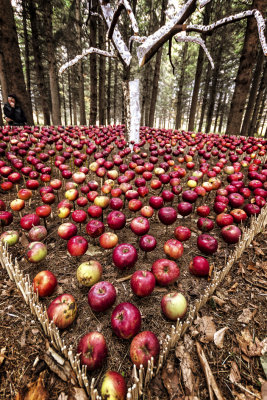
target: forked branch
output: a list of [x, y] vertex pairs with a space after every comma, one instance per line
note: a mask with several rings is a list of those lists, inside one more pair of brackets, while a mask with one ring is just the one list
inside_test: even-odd
[[129, 16], [134, 34], [135, 35], [139, 35], [139, 30], [138, 25], [131, 7], [128, 1], [129, 0], [120, 0], [118, 4], [117, 8], [114, 13], [113, 18], [110, 25], [108, 33], [108, 38], [111, 39], [113, 35], [114, 30], [120, 16], [121, 12], [125, 9]]
[[96, 48], [91, 47], [88, 49], [83, 51], [82, 54], [78, 55], [73, 59], [63, 64], [59, 70], [59, 74], [62, 74], [66, 69], [75, 64], [80, 60], [85, 57], [89, 54], [95, 53], [106, 57], [110, 57], [114, 58], [117, 56], [113, 53], [112, 53]]
[[204, 41], [201, 38], [193, 36], [182, 36], [176, 35], [175, 38], [176, 42], [192, 42], [200, 45], [203, 49], [211, 65], [212, 69], [214, 69], [214, 63], [212, 58], [206, 46]]

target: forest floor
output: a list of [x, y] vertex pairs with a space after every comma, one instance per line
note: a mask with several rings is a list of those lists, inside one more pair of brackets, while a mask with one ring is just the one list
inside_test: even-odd
[[[207, 382], [196, 349], [196, 342], [200, 343], [203, 349], [212, 373], [225, 399], [250, 400], [265, 398], [261, 391], [261, 386], [266, 381], [267, 365], [267, 356], [260, 357], [266, 347], [267, 295], [267, 230], [255, 238], [252, 245], [247, 249], [205, 307], [201, 309], [197, 319], [171, 354], [166, 364], [147, 389], [144, 397], [148, 399], [210, 399]], [[48, 344], [40, 324], [31, 316], [30, 311], [14, 283], [10, 281], [5, 270], [0, 269], [0, 400], [23, 399], [29, 383], [36, 381], [42, 372], [44, 379], [44, 386], [48, 393], [43, 399], [57, 400], [70, 399], [84, 399], [78, 394], [73, 392], [73, 386], [70, 381], [64, 382], [59, 376], [55, 368], [53, 373], [44, 360]], [[214, 344], [214, 333], [226, 327], [224, 340], [219, 336]], [[191, 298], [198, 295], [194, 285], [187, 289]], [[111, 366], [116, 364], [116, 352], [111, 349]], [[125, 352], [125, 363], [127, 368], [127, 351]], [[36, 395], [26, 399], [37, 400]], [[122, 373], [124, 368], [122, 363], [119, 367]], [[159, 320], [159, 332], [163, 322]], [[120, 346], [116, 351], [124, 351]], [[73, 291], [77, 290], [73, 282]], [[65, 279], [60, 279], [63, 286]], [[100, 377], [102, 370], [95, 377]], [[97, 320], [96, 324], [102, 323]], [[157, 325], [157, 315], [155, 321]]]

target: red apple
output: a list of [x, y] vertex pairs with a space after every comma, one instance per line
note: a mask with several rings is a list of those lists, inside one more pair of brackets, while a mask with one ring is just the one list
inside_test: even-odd
[[77, 256], [77, 257], [81, 256], [86, 253], [86, 252], [88, 248], [88, 243], [86, 239], [84, 237], [80, 236], [74, 236], [70, 239], [68, 240], [67, 247], [68, 251], [71, 255], [72, 256]]
[[150, 206], [143, 206], [140, 211], [142, 216], [149, 218], [153, 216], [152, 215], [154, 214], [154, 211], [152, 207]]
[[113, 311], [111, 317], [111, 326], [114, 332], [119, 338], [126, 339], [130, 339], [140, 331], [141, 323], [141, 316], [140, 312], [137, 307], [132, 304], [128, 302], [124, 302], [119, 304]]
[[165, 225], [169, 225], [173, 224], [176, 220], [177, 218], [177, 214], [176, 210], [172, 207], [163, 207], [159, 210], [158, 215], [158, 216], [161, 222]]
[[130, 284], [134, 294], [140, 297], [144, 297], [149, 295], [153, 292], [155, 285], [156, 281], [154, 276], [151, 272], [147, 271], [137, 270], [139, 271], [135, 271], [131, 278]]
[[211, 231], [214, 227], [214, 223], [211, 219], [202, 217], [198, 219], [197, 223], [197, 227], [203, 232], [207, 232]]
[[91, 220], [87, 223], [86, 227], [86, 231], [89, 236], [93, 238], [96, 238], [102, 235], [105, 229], [103, 222], [96, 220]]
[[153, 357], [156, 362], [160, 349], [160, 345], [158, 340], [156, 336], [153, 332], [149, 331], [143, 331], [134, 337], [131, 343], [130, 348], [130, 357], [132, 362], [139, 368], [142, 364], [144, 368], [146, 368], [149, 360]]
[[179, 226], [175, 228], [174, 232], [175, 238], [182, 242], [183, 241], [189, 240], [191, 236], [191, 232], [189, 228], [184, 226]]
[[185, 297], [180, 293], [176, 292], [172, 292], [163, 296], [161, 302], [161, 308], [164, 315], [169, 319], [173, 321], [175, 321], [179, 318], [183, 318], [186, 313], [187, 309], [187, 301]]
[[117, 296], [115, 287], [109, 282], [105, 281], [101, 281], [92, 286], [88, 293], [88, 302], [93, 311], [98, 312], [102, 312], [106, 310], [111, 307], [114, 303], [116, 299], [116, 295]]
[[[242, 209], [235, 209], [230, 212], [230, 213], [233, 218], [234, 221], [238, 223], [247, 219], [247, 215], [245, 211]], [[229, 223], [224, 226], [229, 225], [230, 225], [234, 222], [233, 221]]]
[[210, 207], [206, 205], [204, 205], [197, 207], [197, 211], [196, 209], [198, 215], [202, 217], [207, 217], [210, 213]]
[[237, 226], [233, 225], [229, 225], [222, 228], [221, 233], [223, 238], [226, 243], [233, 244], [238, 242], [240, 237], [241, 237], [241, 231]]
[[154, 275], [158, 284], [161, 286], [167, 286], [173, 283], [179, 278], [180, 272], [178, 265], [173, 261], [166, 259], [158, 259], [153, 263], [151, 271]]
[[109, 249], [113, 248], [117, 245], [118, 241], [118, 237], [115, 233], [111, 232], [104, 232], [99, 238], [99, 242], [101, 247], [105, 249]]
[[77, 226], [74, 224], [69, 222], [61, 224], [58, 228], [58, 230], [57, 232], [60, 237], [65, 240], [69, 240], [69, 239], [77, 234]]
[[149, 231], [150, 227], [150, 225], [148, 219], [144, 217], [140, 216], [135, 218], [131, 221], [130, 227], [133, 232], [134, 233], [139, 236], [143, 236], [144, 235]]
[[191, 203], [187, 202], [182, 202], [180, 203], [179, 203], [177, 207], [178, 211], [178, 213], [184, 217], [188, 215], [192, 212], [193, 208]]
[[154, 250], [157, 244], [157, 241], [155, 237], [151, 235], [145, 235], [141, 237], [139, 241], [139, 245], [142, 251], [149, 252]]
[[112, 259], [116, 267], [120, 269], [121, 270], [131, 268], [134, 266], [137, 260], [138, 256], [137, 252], [135, 248], [135, 247], [130, 244], [126, 243], [124, 243], [119, 245], [113, 250]]
[[105, 339], [103, 335], [97, 331], [93, 331], [85, 335], [80, 339], [76, 352], [80, 354], [80, 360], [82, 365], [86, 365], [88, 370], [92, 371], [102, 366], [107, 356], [107, 347]]
[[119, 230], [123, 228], [125, 226], [126, 222], [126, 218], [125, 214], [120, 211], [112, 211], [108, 214], [107, 219], [107, 223], [110, 228], [114, 230]]
[[52, 295], [57, 285], [57, 280], [55, 276], [52, 272], [48, 270], [45, 270], [40, 272], [34, 277], [33, 282], [33, 288], [36, 293], [38, 289], [38, 293], [40, 297], [44, 297]]
[[97, 218], [101, 216], [103, 212], [102, 208], [100, 206], [92, 205], [90, 206], [89, 207], [87, 211], [89, 216], [91, 216], [93, 218]]
[[103, 381], [101, 387], [101, 395], [102, 399], [106, 398], [112, 400], [126, 400], [127, 388], [125, 380], [122, 375], [117, 372], [113, 371], [107, 371], [104, 376]]
[[77, 307], [76, 302], [74, 298], [71, 294], [62, 294], [52, 301], [49, 306], [47, 310], [48, 318], [54, 321], [55, 325], [60, 329], [63, 329], [67, 327], [72, 324], [75, 319], [77, 312]]
[[200, 251], [204, 253], [205, 254], [212, 254], [216, 252], [218, 247], [218, 243], [216, 239], [212, 236], [207, 234], [203, 234], [199, 236], [197, 240], [197, 245]]
[[209, 263], [207, 259], [201, 256], [197, 256], [193, 258], [189, 265], [189, 269], [190, 273], [196, 276], [207, 276], [209, 273]]
[[[11, 224], [13, 220], [13, 216], [11, 212], [7, 211], [0, 211], [0, 225], [3, 226], [7, 226]], [[37, 215], [36, 217], [38, 218]]]
[[40, 242], [44, 240], [47, 235], [47, 231], [45, 227], [41, 225], [36, 225], [38, 226], [33, 226], [30, 230], [28, 235], [30, 240], [30, 241], [35, 242]]
[[29, 261], [29, 262], [36, 263], [43, 260], [46, 257], [47, 253], [47, 249], [45, 244], [41, 242], [33, 242], [28, 245], [27, 257]]
[[233, 219], [234, 220], [232, 215], [224, 213], [222, 213], [217, 215], [216, 220], [217, 225], [221, 227], [225, 226], [230, 225], [233, 223]]
[[172, 258], [176, 259], [180, 258], [183, 254], [183, 250], [184, 250], [183, 246], [181, 242], [175, 239], [170, 239], [164, 243], [164, 250], [165, 254]]

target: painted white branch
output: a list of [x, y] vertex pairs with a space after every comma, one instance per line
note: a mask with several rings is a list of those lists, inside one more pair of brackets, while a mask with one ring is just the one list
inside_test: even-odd
[[[116, 26], [117, 20], [119, 17], [123, 8], [125, 8], [125, 9], [128, 14], [131, 21], [132, 28], [135, 36], [139, 34], [139, 30], [137, 22], [131, 7], [128, 1], [129, 0], [120, 0], [118, 3], [117, 8], [114, 13], [113, 18], [110, 25], [108, 33], [108, 37], [110, 38], [112, 36], [114, 28], [114, 23]], [[112, 33], [111, 31], [112, 29]]]
[[[154, 52], [169, 39], [172, 29], [178, 24], [182, 24], [189, 16], [195, 10], [195, 6], [196, 0], [188, 0], [186, 3], [173, 18], [155, 32], [149, 36], [143, 44], [137, 48], [137, 54], [139, 61], [139, 66], [143, 66], [146, 61], [146, 56], [151, 49]], [[191, 12], [188, 12], [190, 7], [192, 8]]]
[[130, 117], [131, 115], [130, 124], [130, 133], [129, 138], [130, 142], [133, 141], [136, 143], [139, 143], [140, 137], [140, 119], [141, 121], [140, 103], [139, 78], [129, 82], [130, 102]]
[[132, 42], [136, 41], [134, 42], [140, 43], [144, 43], [147, 38], [146, 36], [131, 36], [129, 40], [129, 48], [131, 47], [132, 43]]
[[212, 0], [200, 0], [199, 2], [200, 4], [200, 8], [202, 8]]
[[66, 69], [75, 64], [80, 60], [85, 57], [89, 54], [94, 53], [107, 57], [116, 57], [115, 54], [96, 48], [95, 48], [92, 47], [88, 49], [83, 51], [81, 55], [78, 55], [73, 59], [67, 62], [61, 66], [59, 70], [59, 74], [62, 74]]
[[[132, 57], [126, 45], [123, 40], [121, 35], [120, 32], [117, 27], [115, 27], [114, 32], [112, 36], [112, 40], [114, 45], [118, 52], [123, 62], [128, 66], [130, 65], [131, 59]], [[108, 28], [109, 30], [112, 20], [113, 20], [114, 12], [110, 5], [105, 3], [104, 0], [99, 0], [99, 4], [101, 8], [103, 16], [106, 22]]]
[[212, 69], [214, 69], [214, 63], [212, 58], [206, 46], [204, 41], [201, 38], [192, 36], [182, 36], [176, 35], [175, 38], [176, 42], [191, 42], [199, 44], [203, 49], [210, 62]]
[[186, 31], [188, 32], [192, 31], [199, 32], [209, 32], [224, 25], [246, 18], [254, 16], [257, 22], [258, 31], [259, 33], [259, 37], [264, 54], [267, 56], [267, 45], [264, 33], [265, 29], [265, 24], [264, 19], [262, 15], [258, 10], [254, 9], [253, 10], [249, 10], [244, 12], [239, 13], [235, 15], [224, 18], [210, 25], [205, 26], [201, 25], [187, 25], [186, 27]]

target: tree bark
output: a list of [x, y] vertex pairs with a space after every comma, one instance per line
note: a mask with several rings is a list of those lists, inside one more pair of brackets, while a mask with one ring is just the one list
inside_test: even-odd
[[[152, 85], [152, 89], [150, 106], [149, 117], [149, 125], [150, 127], [154, 126], [155, 111], [156, 107], [157, 98], [158, 90], [158, 86], [160, 74], [161, 63], [163, 47], [161, 47], [158, 51], [156, 57], [153, 80]], [[168, 1], [166, 0], [162, 0], [161, 17], [160, 22], [160, 26], [164, 25], [166, 21], [166, 17], [165, 10], [166, 10]]]
[[219, 93], [219, 97], [216, 111], [215, 121], [214, 124], [213, 131], [216, 132], [218, 122], [220, 114], [222, 101], [223, 93], [222, 87]]
[[[197, 107], [199, 91], [202, 73], [204, 60], [204, 52], [203, 47], [199, 46], [198, 58], [197, 63], [195, 77], [194, 85], [191, 104], [190, 110], [188, 127], [188, 131], [193, 131], [195, 126], [195, 119]], [[203, 25], [207, 25], [209, 24], [211, 9], [211, 2], [205, 6], [205, 10], [203, 20]], [[206, 35], [201, 35], [201, 37], [205, 42], [206, 36]]]
[[267, 85], [267, 62], [265, 61], [264, 71], [263, 72], [258, 92], [254, 108], [253, 114], [250, 125], [249, 130], [249, 134], [253, 135], [258, 132], [260, 123], [264, 110], [266, 104], [265, 104], [267, 93], [266, 87]]
[[2, 94], [3, 101], [5, 102], [7, 101], [8, 93], [8, 84], [6, 75], [4, 65], [4, 61], [2, 52], [0, 50], [0, 79]]
[[206, 111], [207, 101], [208, 92], [209, 88], [209, 84], [211, 76], [211, 67], [209, 62], [207, 69], [207, 71], [205, 81], [203, 96], [202, 103], [201, 114], [198, 129], [199, 132], [201, 132], [204, 119], [205, 111]]
[[[237, 136], [240, 132], [247, 96], [251, 82], [253, 67], [254, 67], [257, 54], [258, 32], [255, 18], [248, 18], [244, 44], [240, 60], [239, 68], [237, 73], [235, 89], [232, 99], [227, 125], [227, 133], [230, 135], [236, 134]], [[254, 0], [252, 6], [253, 10], [255, 8], [264, 13], [264, 5], [266, 5], [266, 0]]]
[[22, 7], [23, 27], [24, 39], [25, 59], [26, 79], [26, 86], [30, 99], [31, 97], [31, 81], [30, 68], [29, 49], [29, 43], [27, 25], [27, 2], [26, 0], [22, 0]]
[[253, 111], [255, 107], [255, 103], [259, 86], [262, 70], [263, 66], [264, 56], [262, 51], [259, 51], [257, 59], [257, 62], [254, 73], [248, 102], [242, 126], [241, 133], [242, 136], [248, 136], [249, 134], [249, 128], [251, 121], [251, 117], [253, 113]]
[[2, 107], [1, 100], [0, 101], [0, 126], [3, 126], [4, 124], [2, 111]]
[[67, 70], [68, 84], [68, 96], [69, 106], [70, 122], [71, 126], [73, 124], [72, 113], [72, 99], [71, 86], [70, 69]]
[[50, 89], [52, 105], [52, 121], [54, 125], [61, 125], [60, 99], [59, 91], [57, 70], [55, 52], [54, 40], [53, 36], [52, 17], [52, 5], [51, 0], [43, 0], [44, 12], [46, 20], [46, 31], [45, 29], [46, 40], [47, 56], [48, 60], [49, 76]]
[[212, 83], [210, 89], [210, 93], [208, 107], [206, 125], [205, 132], [210, 132], [211, 125], [215, 102], [216, 95], [217, 91], [217, 85], [220, 67], [222, 57], [224, 41], [226, 39], [222, 38], [221, 37], [221, 42], [216, 55], [215, 64], [214, 68], [212, 72]]
[[[90, 56], [90, 114], [89, 125], [96, 125], [97, 113], [97, 57], [93, 52]], [[95, 16], [91, 16], [89, 25], [90, 27], [90, 47], [96, 47], [96, 35], [97, 25]], [[92, 12], [97, 12], [97, 0], [92, 0], [92, 9], [91, 7]]]
[[[106, 100], [105, 96], [106, 92], [105, 78], [106, 76], [105, 72], [106, 68], [106, 58], [102, 57], [100, 62], [99, 63], [99, 69], [98, 74], [99, 72], [98, 86], [99, 100], [98, 98], [99, 104], [98, 102], [99, 114], [99, 124], [101, 125], [105, 125], [106, 121], [105, 113], [106, 109]], [[98, 22], [99, 45], [98, 47], [103, 50], [106, 50], [105, 45], [104, 23], [100, 20]]]
[[50, 125], [50, 117], [49, 104], [48, 91], [45, 82], [45, 77], [43, 65], [42, 60], [42, 55], [40, 49], [40, 33], [38, 29], [38, 23], [36, 13], [36, 9], [33, 0], [29, 0], [29, 11], [31, 27], [32, 34], [32, 38], [31, 42], [33, 51], [34, 61], [34, 65], [36, 76], [37, 85], [40, 98], [43, 115], [44, 121], [44, 125]]
[[178, 86], [177, 95], [176, 116], [175, 129], [180, 129], [181, 127], [182, 107], [182, 101], [183, 93], [184, 81], [186, 65], [187, 53], [188, 47], [188, 43], [187, 41], [184, 45], [182, 53], [181, 63], [180, 70], [180, 78]]
[[[108, 71], [107, 88], [107, 124], [110, 125], [111, 123], [111, 83], [112, 67], [111, 56], [108, 60]], [[108, 51], [110, 51], [110, 47], [109, 45]]]
[[220, 121], [218, 129], [219, 134], [220, 133], [222, 133], [222, 129], [223, 123], [225, 112], [225, 107], [227, 96], [227, 92], [225, 91], [223, 98], [221, 109], [220, 117]]
[[10, 0], [0, 0], [0, 46], [3, 58], [3, 64], [5, 72], [8, 89], [11, 93], [15, 93], [18, 99], [21, 104], [29, 125], [33, 125], [32, 105], [26, 87], [23, 72], [16, 28], [12, 6]]
[[118, 64], [119, 63], [115, 62], [114, 75], [114, 81], [113, 98], [113, 106], [114, 124], [116, 124], [117, 118], [117, 107], [118, 89]]
[[[78, 63], [78, 87], [80, 115], [80, 125], [86, 125], [85, 100], [84, 97], [84, 85], [83, 66], [83, 62], [81, 59]], [[80, 0], [76, 0], [75, 7], [75, 14], [77, 38], [77, 48], [78, 54], [81, 54], [82, 50], [81, 26], [82, 25], [80, 4], [81, 4]]]

